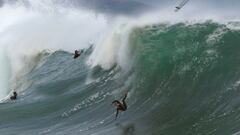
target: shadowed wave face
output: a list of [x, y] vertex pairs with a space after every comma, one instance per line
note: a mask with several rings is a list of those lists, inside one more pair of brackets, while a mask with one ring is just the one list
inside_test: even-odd
[[[80, 134], [87, 135], [93, 134], [98, 135], [160, 135], [174, 135], [178, 134], [182, 135], [209, 134], [227, 135], [239, 132], [240, 103], [239, 99], [240, 75], [239, 53], [240, 31], [228, 27], [233, 23], [226, 25], [210, 22], [204, 23], [188, 24], [180, 23], [172, 25], [167, 24], [147, 25], [143, 27], [136, 27], [131, 30], [128, 40], [128, 48], [130, 52], [129, 61], [130, 69], [125, 71], [117, 64], [108, 70], [102, 69], [100, 66], [90, 67], [86, 63], [94, 48], [86, 49], [84, 53], [77, 59], [73, 59], [73, 54], [68, 52], [59, 50], [48, 54], [44, 52], [38, 54], [36, 58], [32, 59], [36, 65], [33, 69], [21, 78], [25, 80], [18, 84], [18, 88], [22, 88], [26, 83], [28, 87], [18, 94], [18, 100], [14, 101], [5, 101], [0, 104], [0, 132], [5, 135], [14, 134], [26, 135], [35, 134], [62, 135], [67, 134], [76, 135]], [[130, 91], [126, 100], [129, 108], [124, 112], [120, 113], [118, 119], [115, 121], [115, 108], [110, 104], [113, 100], [122, 98], [123, 94], [126, 89]], [[234, 23], [235, 26], [239, 23]]]

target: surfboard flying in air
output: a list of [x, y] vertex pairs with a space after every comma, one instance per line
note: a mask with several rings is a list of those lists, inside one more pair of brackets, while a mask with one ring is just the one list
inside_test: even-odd
[[189, 0], [183, 0], [179, 5], [175, 7], [175, 12], [179, 11]]

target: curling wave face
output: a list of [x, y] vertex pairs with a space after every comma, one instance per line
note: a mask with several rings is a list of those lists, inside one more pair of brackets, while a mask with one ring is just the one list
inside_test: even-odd
[[[107, 70], [103, 69], [99, 66], [91, 67], [86, 64], [92, 52], [92, 48], [86, 49], [85, 53], [77, 59], [73, 59], [73, 54], [59, 50], [39, 58], [45, 61], [37, 60], [42, 63], [36, 65], [31, 71], [24, 75], [25, 81], [18, 85], [20, 87], [26, 83], [30, 84], [24, 91], [20, 93], [17, 101], [7, 101], [0, 104], [0, 130], [1, 134], [70, 134], [123, 135], [147, 135], [157, 135], [161, 134], [170, 135], [180, 134], [184, 135], [188, 134], [192, 135], [197, 134], [215, 134], [222, 135], [238, 133], [240, 112], [239, 89], [240, 85], [239, 80], [240, 73], [239, 54], [240, 31], [228, 27], [230, 26], [211, 22], [190, 24], [180, 23], [172, 25], [166, 24], [149, 25], [142, 27], [136, 27], [131, 30], [128, 40], [128, 48], [130, 52], [129, 59], [130, 69], [126, 71], [120, 67], [117, 63]], [[125, 89], [129, 89], [129, 94], [127, 98], [128, 110], [120, 115], [117, 121], [114, 120], [115, 110], [110, 104], [115, 99], [121, 98], [121, 95]]]

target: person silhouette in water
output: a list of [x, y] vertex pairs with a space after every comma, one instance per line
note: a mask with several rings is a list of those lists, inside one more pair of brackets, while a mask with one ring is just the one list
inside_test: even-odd
[[14, 90], [13, 94], [14, 95], [9, 98], [12, 100], [16, 100], [17, 98], [17, 94]]
[[119, 111], [126, 111], [127, 109], [127, 105], [125, 101], [125, 100], [127, 96], [128, 92], [127, 91], [124, 95], [124, 98], [122, 100], [122, 104], [120, 101], [116, 100], [115, 99], [112, 103], [116, 108], [117, 112], [116, 113], [115, 121], [116, 120], [119, 113]]
[[83, 52], [83, 50], [80, 51], [76, 50], [75, 49], [74, 59], [78, 58]]

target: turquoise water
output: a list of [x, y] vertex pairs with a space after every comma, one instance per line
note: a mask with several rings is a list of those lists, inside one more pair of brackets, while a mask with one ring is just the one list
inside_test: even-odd
[[[18, 100], [14, 101], [5, 101], [0, 104], [0, 132], [5, 135], [20, 134], [24, 135], [37, 134], [50, 134], [63, 135], [67, 134], [76, 135], [88, 135], [92, 134], [97, 135], [172, 135], [211, 135], [215, 134], [220, 135], [227, 135], [237, 133], [240, 127], [240, 97], [239, 93], [240, 83], [240, 59], [239, 55], [240, 31], [231, 29], [224, 25], [211, 22], [191, 24], [180, 23], [172, 25], [164, 24], [149, 25], [132, 29], [128, 43], [128, 48], [131, 52], [129, 57], [130, 61], [131, 69], [125, 72], [117, 64], [107, 71], [98, 66], [92, 68], [86, 64], [87, 61], [92, 52], [91, 48], [87, 49], [85, 53], [79, 58], [74, 61], [73, 54], [68, 52], [59, 50], [52, 53], [47, 53], [43, 52], [37, 55], [34, 60], [37, 65], [28, 73], [23, 76], [25, 81], [20, 83], [19, 87], [29, 84], [27, 88], [19, 94]], [[114, 99], [120, 99], [126, 89], [130, 91], [127, 99], [128, 109], [126, 112], [120, 113], [119, 118], [115, 121], [115, 110], [111, 104]]]

